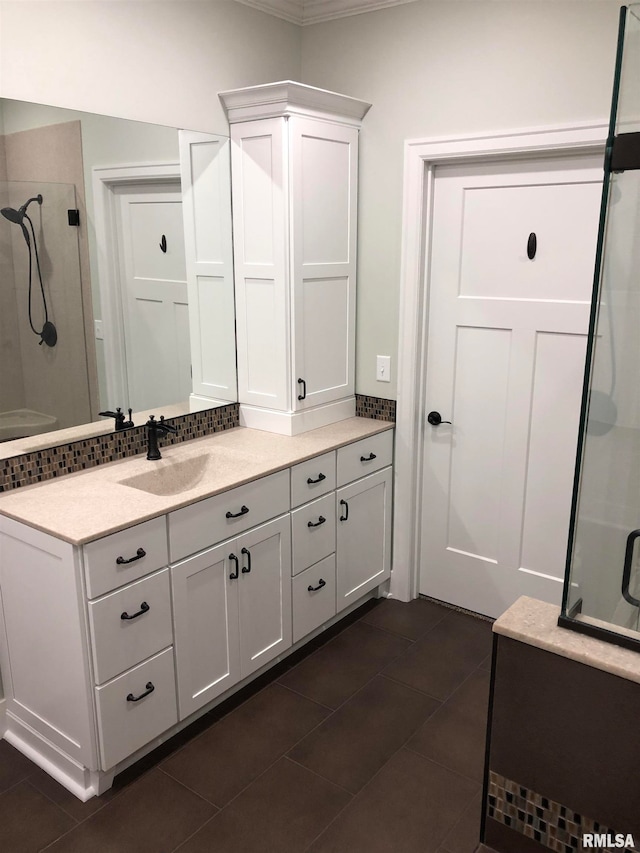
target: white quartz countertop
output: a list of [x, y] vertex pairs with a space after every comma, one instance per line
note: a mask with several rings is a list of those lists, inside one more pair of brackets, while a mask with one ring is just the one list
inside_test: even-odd
[[[0, 494], [0, 515], [4, 515], [74, 544], [82, 544], [259, 478], [366, 437], [393, 428], [393, 423], [355, 417], [291, 437], [240, 427], [195, 440], [164, 447], [160, 438], [161, 460], [149, 462], [143, 454]], [[178, 494], [159, 495], [126, 485], [121, 481], [184, 462], [186, 469], [195, 469], [197, 481]], [[199, 469], [205, 455], [209, 457], [199, 479]]]
[[560, 611], [559, 607], [523, 595], [493, 623], [493, 632], [579, 662], [634, 682], [640, 683], [640, 653], [558, 626], [557, 622]]

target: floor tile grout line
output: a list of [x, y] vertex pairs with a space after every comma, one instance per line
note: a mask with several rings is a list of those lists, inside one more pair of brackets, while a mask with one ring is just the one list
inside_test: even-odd
[[221, 810], [220, 809], [213, 815], [212, 815], [206, 820], [198, 827], [188, 836], [179, 843], [170, 853], [176, 853], [182, 848], [196, 835], [207, 825], [213, 820], [217, 817]]
[[387, 766], [394, 757], [404, 749], [406, 749], [416, 755], [420, 758], [427, 761], [429, 760], [412, 750], [409, 750], [406, 745], [414, 735], [416, 730], [434, 715], [435, 711], [430, 714], [388, 758], [362, 787], [356, 792], [352, 794], [352, 798], [334, 818], [313, 840], [305, 849], [304, 853], [322, 836], [347, 808], [351, 807], [358, 797], [362, 795], [366, 790]]
[[24, 782], [28, 781], [29, 776], [27, 776], [21, 779], [20, 779], [7, 787], [7, 788], [0, 792], [0, 799], [7, 793], [11, 791], [19, 785]]
[[[477, 791], [473, 795], [465, 806], [459, 818], [450, 827], [449, 832], [457, 825], [473, 800], [482, 789], [482, 782], [478, 782], [431, 759], [427, 758], [409, 747], [407, 745], [416, 732], [414, 731], [401, 746], [396, 749], [376, 772], [362, 787], [358, 792], [352, 794], [351, 798], [334, 818], [312, 841], [305, 849], [302, 853], [306, 853], [317, 840], [322, 836], [347, 808], [351, 807], [358, 797], [363, 794], [395, 756], [403, 750], [410, 752], [419, 758], [424, 761], [430, 762], [440, 768], [445, 770], [466, 781], [470, 781], [479, 786]], [[424, 722], [425, 722], [433, 716], [434, 711]], [[316, 774], [325, 779], [320, 774]]]
[[[75, 821], [75, 826], [67, 832], [69, 832], [82, 824], [101, 811], [111, 802], [119, 797], [124, 790], [113, 795], [110, 799], [106, 800], [97, 808], [85, 817], [79, 818], [75, 816], [62, 805], [54, 800], [54, 799], [32, 782], [31, 781], [31, 786], [53, 804], [57, 806], [61, 810], [70, 818]], [[94, 799], [99, 800], [99, 796], [96, 796], [89, 799]], [[67, 833], [63, 833], [65, 836]], [[64, 790], [67, 791], [66, 787]], [[85, 802], [91, 801], [89, 800]]]
[[329, 779], [317, 771], [302, 764], [296, 760], [285, 754], [282, 758], [301, 768], [315, 776], [324, 782], [329, 784], [349, 795], [352, 800], [357, 794], [349, 790], [335, 781]]
[[[430, 757], [426, 756], [409, 746], [407, 741], [401, 748], [406, 750], [426, 761], [430, 762], [442, 769], [459, 777], [464, 780], [472, 782], [478, 786], [480, 792], [482, 788], [482, 780], [478, 780], [464, 774]], [[477, 790], [474, 796], [479, 792]]]

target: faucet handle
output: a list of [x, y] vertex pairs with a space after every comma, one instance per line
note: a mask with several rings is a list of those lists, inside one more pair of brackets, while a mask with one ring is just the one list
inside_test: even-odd
[[160, 428], [166, 432], [171, 432], [177, 434], [178, 430], [175, 426], [165, 423], [164, 415], [161, 415], [159, 424]]
[[113, 417], [115, 420], [115, 426], [116, 430], [121, 430], [126, 426], [125, 421], [125, 416], [120, 407], [118, 407], [115, 412], [109, 411], [105, 411], [99, 412], [100, 417], [101, 416]]
[[[128, 420], [124, 421], [122, 425], [123, 428], [129, 428], [135, 426], [135, 425], [132, 419], [132, 410], [130, 407], [128, 410]], [[124, 419], [124, 414], [123, 417]]]

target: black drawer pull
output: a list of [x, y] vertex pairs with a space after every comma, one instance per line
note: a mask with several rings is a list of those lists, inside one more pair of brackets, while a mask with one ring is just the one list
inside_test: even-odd
[[315, 587], [311, 585], [308, 586], [308, 591], [310, 592], [314, 592], [319, 590], [324, 587], [327, 583], [323, 579], [319, 579], [318, 585]]
[[326, 518], [322, 517], [324, 516], [319, 516], [319, 520], [315, 523], [311, 521], [308, 522], [308, 527], [311, 528], [319, 527], [320, 526], [326, 522]]
[[137, 702], [147, 696], [155, 690], [155, 688], [152, 682], [148, 682], [146, 685], [145, 692], [136, 697], [130, 692], [125, 699], [129, 702]]
[[239, 575], [239, 560], [235, 554], [231, 553], [228, 559], [235, 562], [235, 572], [232, 572], [229, 576], [230, 579], [237, 579]]
[[143, 601], [140, 606], [140, 610], [134, 614], [130, 615], [125, 611], [120, 616], [121, 620], [131, 620], [136, 618], [142, 615], [150, 610], [150, 607], [147, 602]]
[[301, 395], [300, 393], [297, 398], [300, 401], [306, 399], [307, 391], [306, 385], [306, 381], [302, 378], [298, 378], [297, 382], [303, 386], [303, 390]]
[[127, 559], [121, 556], [116, 559], [116, 564], [120, 565], [124, 564], [128, 564], [132, 562], [136, 561], [146, 556], [146, 551], [142, 548], [138, 548], [134, 557]]
[[251, 554], [248, 549], [243, 547], [241, 553], [247, 557], [247, 566], [243, 566], [242, 573], [251, 573]]
[[349, 512], [349, 507], [347, 501], [346, 501], [342, 499], [340, 501], [340, 505], [344, 505], [345, 509], [345, 516], [341, 515], [339, 519], [339, 520], [343, 522], [348, 520]]
[[308, 484], [316, 484], [326, 479], [326, 477], [324, 474], [320, 473], [317, 479], [308, 478], [307, 481]]
[[372, 451], [368, 457], [361, 456], [360, 459], [361, 462], [366, 462], [371, 461], [378, 457], [374, 454]]
[[240, 517], [248, 513], [249, 509], [247, 506], [243, 505], [238, 513], [232, 513], [231, 511], [227, 511], [226, 516], [227, 519], [235, 518]]

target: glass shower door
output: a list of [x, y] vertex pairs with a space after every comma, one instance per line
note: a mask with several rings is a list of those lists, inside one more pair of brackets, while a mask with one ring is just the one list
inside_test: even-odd
[[605, 177], [580, 436], [561, 624], [618, 643], [640, 648], [639, 618], [640, 614], [640, 3], [622, 9], [610, 130], [605, 161]]

